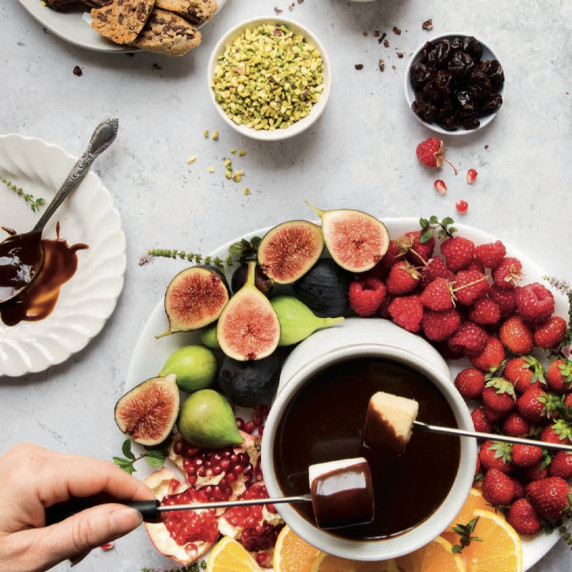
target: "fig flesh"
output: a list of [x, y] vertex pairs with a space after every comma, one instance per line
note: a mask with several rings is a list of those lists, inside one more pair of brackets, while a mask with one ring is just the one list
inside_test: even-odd
[[390, 238], [386, 226], [378, 219], [364, 212], [352, 209], [322, 210], [307, 204], [319, 215], [322, 221], [322, 230], [326, 246], [330, 254], [337, 264], [349, 271], [356, 273], [364, 272], [374, 267], [383, 257], [388, 249]]
[[304, 275], [319, 259], [324, 249], [325, 243], [321, 228], [317, 225], [308, 221], [294, 220], [282, 223], [269, 230], [263, 238], [258, 247], [258, 262], [263, 272], [278, 284], [290, 284]]
[[323, 258], [304, 276], [292, 285], [298, 298], [308, 306], [316, 315], [324, 317], [333, 317], [343, 315], [349, 310], [349, 287], [353, 279], [353, 274], [342, 268], [333, 260], [329, 258]]
[[227, 400], [217, 391], [210, 389], [202, 389], [191, 394], [182, 404], [177, 424], [180, 433], [187, 442], [197, 447], [204, 447], [216, 449], [231, 445], [241, 444], [243, 439], [238, 430], [233, 412]]
[[220, 315], [217, 325], [217, 339], [221, 349], [228, 356], [239, 361], [256, 360], [266, 357], [272, 353], [278, 345], [280, 334], [280, 325], [278, 317], [269, 300], [254, 286], [255, 262], [248, 262], [249, 269], [246, 283], [230, 300]]
[[180, 403], [180, 396], [175, 374], [151, 378], [141, 383], [122, 396], [115, 405], [114, 418], [120, 430], [135, 442], [145, 446], [154, 446], [163, 442], [171, 433], [177, 419]]
[[223, 274], [217, 269], [213, 267], [198, 265], [186, 269], [177, 274], [171, 281], [166, 290], [164, 306], [169, 323], [169, 330], [155, 337], [158, 338], [171, 333], [196, 330], [204, 327], [216, 321], [230, 298], [229, 287]]
[[295, 344], [305, 339], [318, 329], [334, 325], [343, 321], [344, 316], [332, 317], [319, 317], [315, 315], [309, 307], [296, 297], [286, 295], [282, 295], [273, 298], [271, 302], [278, 316], [280, 322], [281, 330], [279, 346], [287, 346]]

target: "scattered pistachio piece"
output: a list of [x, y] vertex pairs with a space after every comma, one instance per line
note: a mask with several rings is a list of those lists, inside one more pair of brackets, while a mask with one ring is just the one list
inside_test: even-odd
[[249, 195], [250, 193], [250, 189], [247, 187], [243, 189], [243, 194], [245, 195]]
[[210, 135], [209, 130], [205, 130], [204, 132], [204, 136], [205, 138], [209, 138]]
[[219, 137], [219, 133], [218, 130], [215, 130], [212, 135], [212, 139], [216, 141], [216, 139], [217, 141]]
[[244, 150], [239, 150], [238, 154], [241, 158], [242, 157], [246, 155], [246, 151]]
[[195, 162], [197, 158], [197, 156], [195, 155], [191, 156], [190, 156], [187, 161], [187, 164], [191, 164]]
[[215, 172], [215, 168], [212, 166], [210, 166], [209, 169], [209, 173], [213, 173]]
[[231, 148], [230, 151], [231, 154], [235, 154], [236, 153], [236, 149], [235, 148]]

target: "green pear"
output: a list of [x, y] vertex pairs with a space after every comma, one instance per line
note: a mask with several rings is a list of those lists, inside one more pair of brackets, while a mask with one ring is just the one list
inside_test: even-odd
[[202, 389], [193, 393], [183, 402], [178, 419], [178, 428], [183, 438], [193, 446], [209, 448], [220, 448], [231, 445], [237, 445], [242, 443], [243, 439], [238, 430], [233, 412], [227, 400], [217, 391], [210, 389]]
[[191, 393], [198, 390], [210, 387], [214, 380], [217, 373], [217, 361], [213, 352], [209, 349], [201, 345], [189, 345], [178, 349], [169, 356], [164, 366], [159, 375], [164, 376], [171, 374], [175, 374], [177, 379], [177, 385], [184, 391]]

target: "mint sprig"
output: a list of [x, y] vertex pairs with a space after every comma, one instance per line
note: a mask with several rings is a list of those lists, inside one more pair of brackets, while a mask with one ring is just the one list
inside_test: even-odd
[[419, 222], [421, 227], [420, 242], [423, 243], [428, 242], [433, 236], [433, 229], [438, 229], [437, 232], [438, 237], [442, 239], [451, 238], [456, 231], [457, 233], [457, 228], [453, 226], [454, 220], [450, 217], [446, 217], [440, 222], [437, 216], [433, 215], [429, 219], [421, 218]]
[[136, 472], [135, 463], [140, 460], [145, 459], [147, 464], [153, 467], [158, 467], [163, 465], [166, 458], [166, 454], [163, 450], [152, 448], [145, 448], [146, 452], [136, 457], [132, 450], [132, 443], [131, 439], [126, 439], [122, 445], [122, 449], [123, 457], [114, 456], [112, 459], [114, 463], [129, 474]]

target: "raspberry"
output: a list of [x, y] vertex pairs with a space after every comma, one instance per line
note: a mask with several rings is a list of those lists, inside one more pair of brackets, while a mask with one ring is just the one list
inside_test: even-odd
[[424, 165], [431, 168], [437, 168], [442, 166], [446, 162], [451, 166], [457, 175], [457, 170], [449, 161], [444, 158], [445, 150], [443, 141], [436, 138], [430, 138], [420, 143], [419, 143], [416, 149], [416, 155], [420, 162]]
[[555, 308], [554, 296], [546, 287], [539, 283], [532, 283], [524, 286], [517, 292], [516, 300], [519, 313], [525, 322], [532, 325], [539, 325], [546, 321], [552, 314]]
[[449, 348], [454, 352], [466, 355], [477, 355], [483, 351], [487, 343], [488, 335], [484, 329], [470, 321], [464, 321], [456, 331], [448, 340]]
[[391, 303], [388, 309], [391, 316], [394, 322], [405, 329], [411, 332], [418, 332], [421, 328], [421, 323], [423, 316], [423, 306], [419, 296], [412, 295], [405, 297], [396, 297]]
[[564, 339], [567, 331], [567, 323], [562, 317], [556, 316], [552, 316], [543, 324], [535, 330], [533, 338], [536, 346], [545, 349], [554, 349], [558, 347]]
[[458, 236], [447, 238], [441, 245], [441, 254], [445, 257], [447, 268], [453, 272], [457, 272], [468, 266], [473, 259], [475, 250], [475, 245], [471, 240]]
[[395, 296], [406, 294], [411, 292], [418, 286], [420, 279], [420, 274], [411, 264], [406, 261], [400, 261], [392, 266], [388, 277], [386, 281], [387, 292]]
[[476, 270], [461, 270], [456, 275], [454, 286], [454, 292], [457, 300], [461, 305], [469, 306], [473, 304], [475, 300], [486, 295], [490, 287], [485, 275]]
[[391, 267], [398, 262], [403, 260], [403, 252], [401, 248], [396, 241], [397, 240], [392, 239], [389, 243], [387, 251], [383, 257], [380, 262], [386, 275], [390, 271]]
[[421, 282], [422, 287], [424, 288], [437, 277], [444, 278], [452, 282], [455, 274], [448, 269], [443, 258], [437, 256], [429, 260], [426, 266], [421, 272], [422, 275]]
[[406, 259], [414, 265], [424, 264], [430, 259], [433, 253], [435, 245], [435, 240], [432, 236], [427, 242], [421, 242], [421, 231], [406, 232], [404, 236], [396, 239], [397, 244], [403, 249]]
[[506, 290], [499, 289], [494, 283], [489, 290], [489, 297], [498, 304], [501, 315], [501, 317], [509, 317], [516, 309], [516, 297], [520, 287], [515, 287], [517, 288]]
[[430, 340], [435, 342], [444, 341], [451, 337], [457, 330], [461, 323], [461, 317], [458, 311], [454, 309], [442, 311], [425, 310], [421, 324], [425, 336]]
[[474, 304], [468, 315], [469, 319], [480, 325], [493, 325], [499, 322], [501, 315], [499, 305], [489, 297], [476, 299]]
[[480, 398], [485, 385], [485, 376], [483, 372], [475, 368], [468, 368], [459, 372], [456, 377], [454, 383], [455, 386], [464, 399], [475, 399]]
[[503, 243], [499, 240], [492, 243], [482, 244], [475, 247], [475, 257], [486, 267], [494, 269], [501, 263], [506, 254], [506, 249]]
[[513, 257], [505, 257], [497, 267], [492, 270], [491, 275], [494, 284], [501, 290], [510, 290], [514, 288], [522, 278], [522, 265], [520, 261]]
[[361, 278], [355, 281], [350, 285], [349, 292], [349, 301], [351, 307], [357, 315], [364, 317], [374, 315], [377, 311], [383, 300], [386, 294], [386, 287], [379, 279], [371, 278]]
[[425, 307], [435, 311], [441, 311], [449, 309], [454, 306], [454, 300], [452, 291], [452, 287], [448, 280], [444, 278], [437, 278], [428, 284], [421, 294], [421, 301]]
[[517, 355], [523, 355], [531, 353], [534, 348], [534, 344], [532, 331], [528, 327], [519, 315], [514, 315], [503, 322], [500, 327], [498, 333], [501, 341], [508, 350]]

